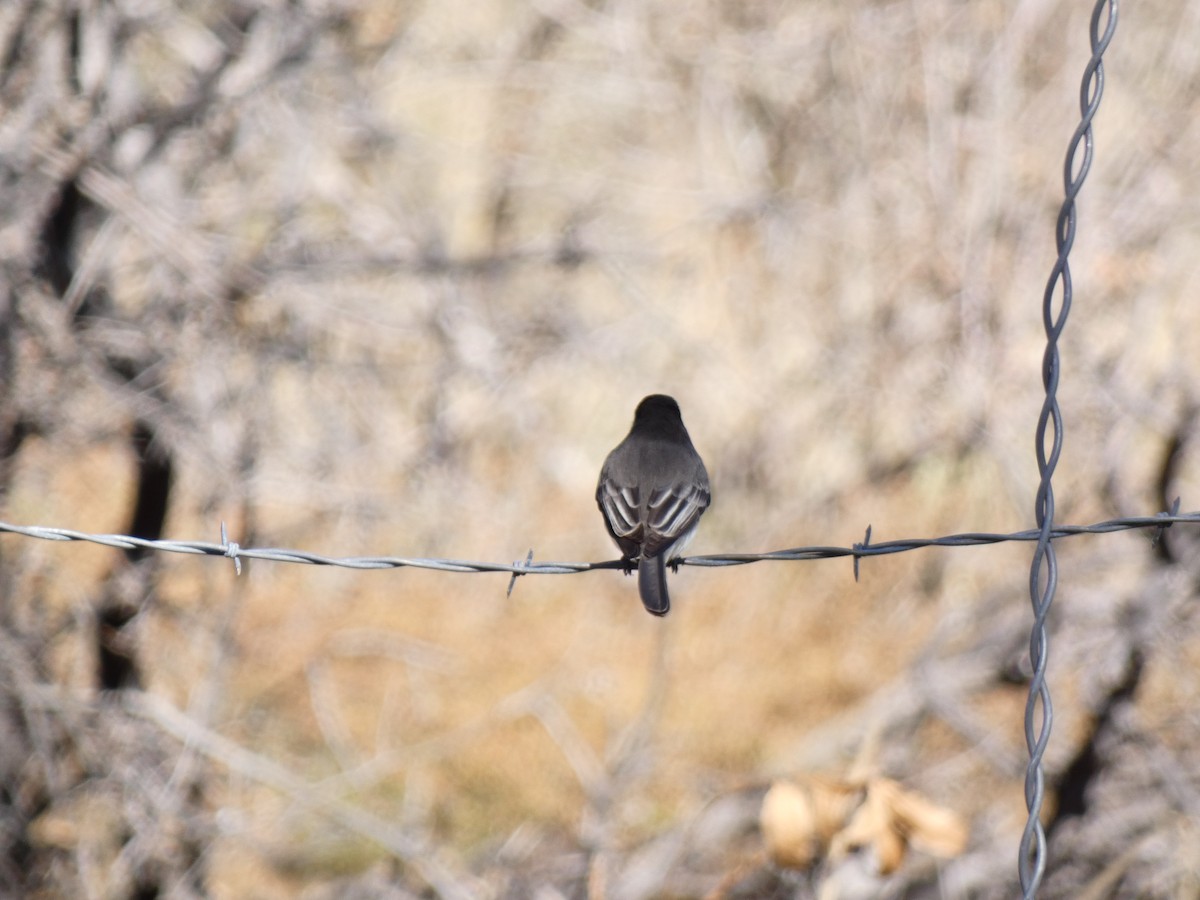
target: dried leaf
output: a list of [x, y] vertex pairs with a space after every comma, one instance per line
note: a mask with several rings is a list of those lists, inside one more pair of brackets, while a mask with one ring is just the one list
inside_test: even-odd
[[959, 855], [965, 850], [969, 837], [969, 826], [957, 813], [934, 804], [919, 794], [905, 790], [895, 782], [879, 779], [879, 786], [872, 785], [867, 789], [882, 793], [891, 808], [896, 827], [916, 849], [944, 858], [951, 858]]
[[857, 786], [821, 779], [807, 779], [802, 782], [779, 781], [774, 783], [764, 798], [760, 818], [761, 831], [769, 855], [776, 864], [787, 868], [806, 869], [825, 853], [831, 840], [843, 826], [861, 800], [862, 792]]

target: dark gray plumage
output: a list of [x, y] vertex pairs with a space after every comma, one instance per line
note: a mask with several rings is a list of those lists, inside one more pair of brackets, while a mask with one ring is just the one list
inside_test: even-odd
[[684, 426], [677, 402], [667, 395], [649, 395], [638, 404], [630, 434], [605, 458], [595, 496], [608, 530], [627, 561], [637, 564], [639, 591], [645, 609], [656, 616], [667, 615], [670, 605], [666, 582], [668, 555], [677, 556], [694, 534], [699, 518], [711, 501], [707, 471]]

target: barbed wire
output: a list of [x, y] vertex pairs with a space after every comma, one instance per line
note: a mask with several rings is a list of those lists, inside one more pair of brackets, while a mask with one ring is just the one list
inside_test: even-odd
[[[1036, 428], [1035, 446], [1040, 481], [1034, 505], [1039, 537], [1031, 564], [1029, 587], [1034, 616], [1030, 639], [1031, 682], [1023, 721], [1029, 759], [1025, 780], [1025, 797], [1028, 816], [1019, 847], [1018, 871], [1024, 899], [1034, 900], [1048, 863], [1046, 841], [1041, 819], [1044, 796], [1043, 759], [1053, 727], [1053, 706], [1046, 676], [1049, 648], [1046, 624], [1056, 591], [1058, 570], [1054, 545], [1054, 497], [1052, 479], [1063, 448], [1064, 426], [1057, 398], [1060, 369], [1058, 342], [1071, 308], [1072, 284], [1068, 259], [1076, 234], [1076, 198], [1091, 167], [1094, 152], [1092, 123], [1102, 98], [1104, 83], [1103, 56], [1117, 25], [1118, 0], [1096, 0], [1089, 25], [1091, 56], [1084, 70], [1080, 92], [1081, 119], [1068, 146], [1063, 170], [1065, 197], [1058, 215], [1055, 234], [1057, 257], [1043, 295], [1043, 322], [1047, 339], [1042, 372], [1045, 397]], [[1054, 298], [1061, 284], [1061, 302], [1055, 315]], [[1084, 151], [1074, 172], [1081, 143]], [[1048, 432], [1052, 447], [1046, 451]]]
[[[248, 548], [229, 540], [223, 523], [221, 542], [182, 540], [154, 540], [116, 534], [97, 534], [56, 527], [16, 525], [0, 521], [0, 532], [53, 541], [91, 543], [123, 550], [142, 549], [162, 552], [227, 558], [233, 560], [239, 573], [242, 559], [368, 570], [410, 568], [473, 574], [498, 573], [514, 576], [579, 574], [585, 572], [628, 568], [628, 562], [620, 559], [594, 562], [535, 562], [531, 550], [524, 560], [504, 563], [455, 559], [395, 556], [334, 556], [297, 549], [277, 548]], [[872, 528], [868, 525], [863, 541], [847, 546], [810, 546], [758, 553], [726, 553], [682, 557], [672, 561], [672, 565], [714, 568], [764, 562], [792, 562], [851, 557], [854, 563], [854, 576], [858, 579], [860, 559], [929, 548], [979, 546], [1010, 542], [1032, 542], [1041, 540], [1042, 529], [1031, 529], [1013, 532], [968, 532], [929, 538], [906, 538], [871, 543]], [[1088, 525], [1057, 525], [1049, 533], [1050, 541], [1074, 536], [1153, 528], [1160, 533], [1176, 523], [1200, 525], [1200, 511], [1180, 513], [1178, 499], [1171, 510], [1153, 515], [1116, 518]]]

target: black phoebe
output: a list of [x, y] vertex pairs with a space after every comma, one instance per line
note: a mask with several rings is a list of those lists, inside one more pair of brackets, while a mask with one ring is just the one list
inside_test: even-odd
[[665, 574], [669, 551], [677, 556], [691, 538], [711, 496], [707, 472], [683, 424], [678, 403], [667, 395], [650, 395], [639, 403], [629, 435], [606, 457], [595, 494], [609, 532], [627, 561], [637, 563], [640, 596], [647, 611], [660, 617], [667, 614], [670, 606]]

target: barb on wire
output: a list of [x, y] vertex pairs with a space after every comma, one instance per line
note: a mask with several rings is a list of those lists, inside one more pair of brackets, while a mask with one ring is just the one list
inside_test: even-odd
[[[295, 549], [273, 548], [244, 548], [223, 536], [222, 543], [174, 540], [152, 540], [114, 534], [93, 534], [61, 528], [16, 525], [0, 522], [0, 531], [44, 540], [93, 543], [121, 549], [140, 548], [164, 552], [243, 559], [362, 569], [418, 568], [457, 573], [503, 573], [511, 576], [576, 574], [598, 570], [627, 569], [626, 560], [590, 562], [533, 562], [531, 550], [525, 559], [508, 564], [461, 560], [389, 556], [362, 556], [336, 557]], [[765, 562], [793, 562], [852, 557], [856, 563], [864, 557], [881, 556], [927, 548], [978, 546], [1010, 542], [1038, 542], [1043, 537], [1041, 528], [1007, 533], [969, 532], [931, 538], [906, 538], [870, 544], [870, 528], [864, 542], [846, 546], [809, 546], [759, 553], [739, 553], [692, 556], [675, 560], [679, 565], [711, 568]], [[1200, 525], [1200, 512], [1179, 513], [1174, 508], [1170, 513], [1112, 519], [1089, 525], [1056, 525], [1047, 536], [1052, 541], [1074, 536], [1144, 529], [1160, 530], [1178, 523]]]
[[[862, 551], [870, 545], [872, 526], [868, 523], [865, 533], [863, 542], [854, 545], [855, 551]], [[856, 583], [859, 581], [860, 569], [861, 552], [856, 552], [853, 561], [853, 569], [854, 579]]]
[[227, 535], [226, 523], [222, 521], [220, 530], [221, 534], [221, 543], [224, 548], [224, 556], [232, 559], [235, 567], [235, 574], [240, 576], [242, 571], [240, 555], [240, 545], [236, 542], [229, 542]]
[[[1152, 540], [1152, 546], [1157, 546], [1163, 539], [1167, 530], [1173, 523], [1168, 521], [1161, 525], [1157, 530]], [[1174, 500], [1169, 511], [1160, 514], [1160, 517], [1167, 518], [1178, 514], [1181, 503], [1181, 498], [1177, 496]]]
[[[511, 577], [506, 594], [507, 597], [511, 597], [514, 588], [518, 577], [523, 574], [523, 571], [518, 571], [514, 570]], [[522, 569], [526, 568], [532, 563], [533, 557], [533, 550], [531, 547], [523, 563], [514, 563]]]
[[[1046, 623], [1057, 587], [1057, 559], [1052, 540], [1054, 536], [1054, 497], [1052, 479], [1063, 448], [1064, 428], [1057, 396], [1061, 365], [1058, 342], [1069, 315], [1072, 299], [1072, 285], [1068, 259], [1076, 234], [1076, 198], [1091, 167], [1094, 149], [1092, 124], [1102, 96], [1104, 83], [1103, 57], [1117, 23], [1117, 0], [1097, 0], [1091, 17], [1089, 35], [1092, 54], [1083, 74], [1080, 97], [1081, 120], [1069, 144], [1064, 165], [1065, 198], [1055, 224], [1057, 257], [1043, 295], [1043, 323], [1047, 338], [1042, 373], [1045, 397], [1036, 428], [1035, 447], [1040, 480], [1035, 501], [1038, 538], [1031, 565], [1029, 588], [1034, 615], [1030, 639], [1030, 660], [1033, 674], [1024, 716], [1024, 727], [1029, 759], [1025, 780], [1025, 795], [1028, 817], [1020, 842], [1018, 870], [1024, 900], [1035, 898], [1046, 868], [1046, 842], [1041, 817], [1044, 795], [1043, 759], [1053, 726], [1053, 709], [1046, 675], [1049, 651]], [[1061, 283], [1061, 301], [1055, 314], [1055, 297]]]

